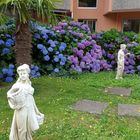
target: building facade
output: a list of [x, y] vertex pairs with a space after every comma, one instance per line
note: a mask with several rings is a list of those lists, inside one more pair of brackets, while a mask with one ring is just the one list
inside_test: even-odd
[[131, 31], [140, 32], [140, 0], [67, 0], [70, 1], [70, 8], [71, 14], [74, 20], [88, 24], [92, 31], [98, 31], [96, 32], [111, 30], [109, 29], [114, 28], [118, 30], [119, 31]]

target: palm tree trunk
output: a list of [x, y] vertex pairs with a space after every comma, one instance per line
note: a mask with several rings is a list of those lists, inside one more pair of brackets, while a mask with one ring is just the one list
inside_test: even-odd
[[31, 46], [32, 38], [31, 33], [29, 29], [29, 23], [21, 23], [17, 17], [16, 22], [16, 26], [15, 41], [15, 46], [14, 51], [15, 49], [16, 62], [17, 66], [24, 64], [28, 64], [31, 65], [32, 61], [31, 53], [32, 51], [32, 44]]

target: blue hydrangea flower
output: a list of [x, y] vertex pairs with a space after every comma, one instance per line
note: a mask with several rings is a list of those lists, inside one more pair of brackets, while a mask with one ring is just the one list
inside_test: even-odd
[[66, 33], [65, 30], [61, 30], [60, 32], [62, 35]]
[[61, 61], [60, 64], [61, 66], [66, 65], [64, 64], [66, 63]]
[[51, 40], [48, 40], [49, 45], [50, 44], [54, 41], [50, 39]]
[[56, 46], [55, 42], [53, 42], [49, 45], [54, 48], [55, 46], [56, 48]]
[[51, 36], [55, 36], [56, 35], [53, 30], [52, 32], [51, 30], [50, 34]]
[[8, 69], [7, 75], [11, 77], [12, 75], [13, 77], [13, 70], [12, 69]]
[[38, 68], [40, 67], [36, 66], [34, 67], [35, 71], [38, 71], [40, 69]]
[[46, 48], [42, 50], [42, 53], [45, 55], [49, 54], [48, 53], [47, 49]]
[[63, 57], [63, 54], [58, 54], [58, 57], [61, 58]]
[[47, 54], [45, 57], [44, 55], [44, 60], [47, 61], [51, 60], [50, 59], [50, 58]]
[[59, 60], [60, 59], [56, 56], [54, 59], [55, 62], [58, 62]]
[[3, 74], [7, 74], [8, 73], [8, 69], [4, 68], [3, 67], [2, 72]]
[[55, 44], [58, 44], [58, 41], [54, 41]]
[[64, 55], [62, 58], [61, 56], [61, 61], [64, 62], [66, 62], [66, 57]]
[[37, 47], [38, 49], [42, 50], [45, 46], [41, 44], [38, 44]]
[[31, 77], [33, 78], [41, 76], [40, 75], [39, 71], [39, 67], [34, 65], [31, 65]]
[[34, 36], [36, 39], [40, 39], [40, 34], [36, 33], [35, 32]]
[[55, 73], [58, 73], [59, 71], [58, 67], [57, 69], [56, 67], [54, 70]]
[[0, 79], [4, 78], [3, 77], [3, 74], [1, 72], [0, 74]]
[[38, 71], [36, 74], [37, 77], [40, 77], [41, 75]]
[[137, 66], [138, 71], [140, 71], [140, 65]]
[[11, 38], [11, 35], [10, 34], [6, 34], [6, 38], [7, 37]]
[[13, 81], [14, 80], [13, 77], [6, 77], [5, 80], [5, 82], [9, 83]]
[[42, 34], [44, 35], [50, 33], [51, 31], [44, 28], [40, 29], [42, 30], [41, 33]]
[[36, 71], [35, 70], [31, 70], [31, 74], [33, 77], [36, 73]]
[[59, 54], [59, 50], [58, 52], [57, 50], [55, 54]]
[[3, 45], [4, 43], [4, 41], [2, 40], [0, 40], [0, 45]]
[[48, 35], [46, 34], [45, 36], [44, 34], [42, 38], [47, 39], [48, 39]]
[[65, 50], [66, 49], [62, 46], [60, 46], [59, 49], [61, 52]]
[[49, 40], [48, 43], [49, 43], [51, 47], [55, 47], [56, 46], [55, 41], [51, 40]]
[[67, 43], [61, 42], [59, 49], [60, 51], [64, 51], [67, 45], [65, 44]]
[[2, 53], [3, 55], [8, 54], [10, 53], [10, 49], [6, 48], [5, 47], [2, 51]]
[[51, 47], [49, 47], [48, 50], [49, 52], [53, 52], [53, 48]]
[[6, 40], [5, 46], [6, 45], [8, 47], [12, 47], [10, 46], [14, 45], [14, 40], [10, 39]]
[[13, 64], [9, 64], [9, 68], [12, 69], [16, 68], [15, 67]]

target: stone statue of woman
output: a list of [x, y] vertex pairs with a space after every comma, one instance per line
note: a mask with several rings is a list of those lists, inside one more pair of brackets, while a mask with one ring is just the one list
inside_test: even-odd
[[32, 132], [33, 132], [38, 129], [39, 129], [39, 124], [40, 126], [43, 122], [44, 118], [44, 114], [40, 113], [37, 107], [33, 96], [34, 90], [34, 89], [31, 84], [31, 82], [29, 78], [30, 70], [29, 66], [27, 64], [23, 64], [17, 68], [17, 72], [19, 76], [18, 80], [17, 81], [7, 93], [8, 102], [10, 107], [13, 109], [14, 109], [14, 114], [10, 133], [9, 140], [32, 140]]
[[[120, 50], [118, 52], [117, 67], [117, 70], [116, 79], [123, 79], [124, 65], [125, 59], [125, 55], [124, 50], [126, 49], [126, 45], [125, 44], [121, 44], [120, 46]], [[131, 54], [129, 53], [125, 54], [127, 55]]]

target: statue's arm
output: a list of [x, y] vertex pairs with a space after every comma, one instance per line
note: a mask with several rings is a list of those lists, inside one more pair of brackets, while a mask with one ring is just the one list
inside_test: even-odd
[[15, 97], [16, 95], [20, 94], [20, 93], [22, 89], [20, 88], [19, 88], [15, 83], [7, 93], [7, 97], [10, 108], [15, 109], [19, 109], [18, 105], [16, 104]]
[[130, 55], [130, 53], [126, 53], [128, 54], [125, 54], [125, 56]]

